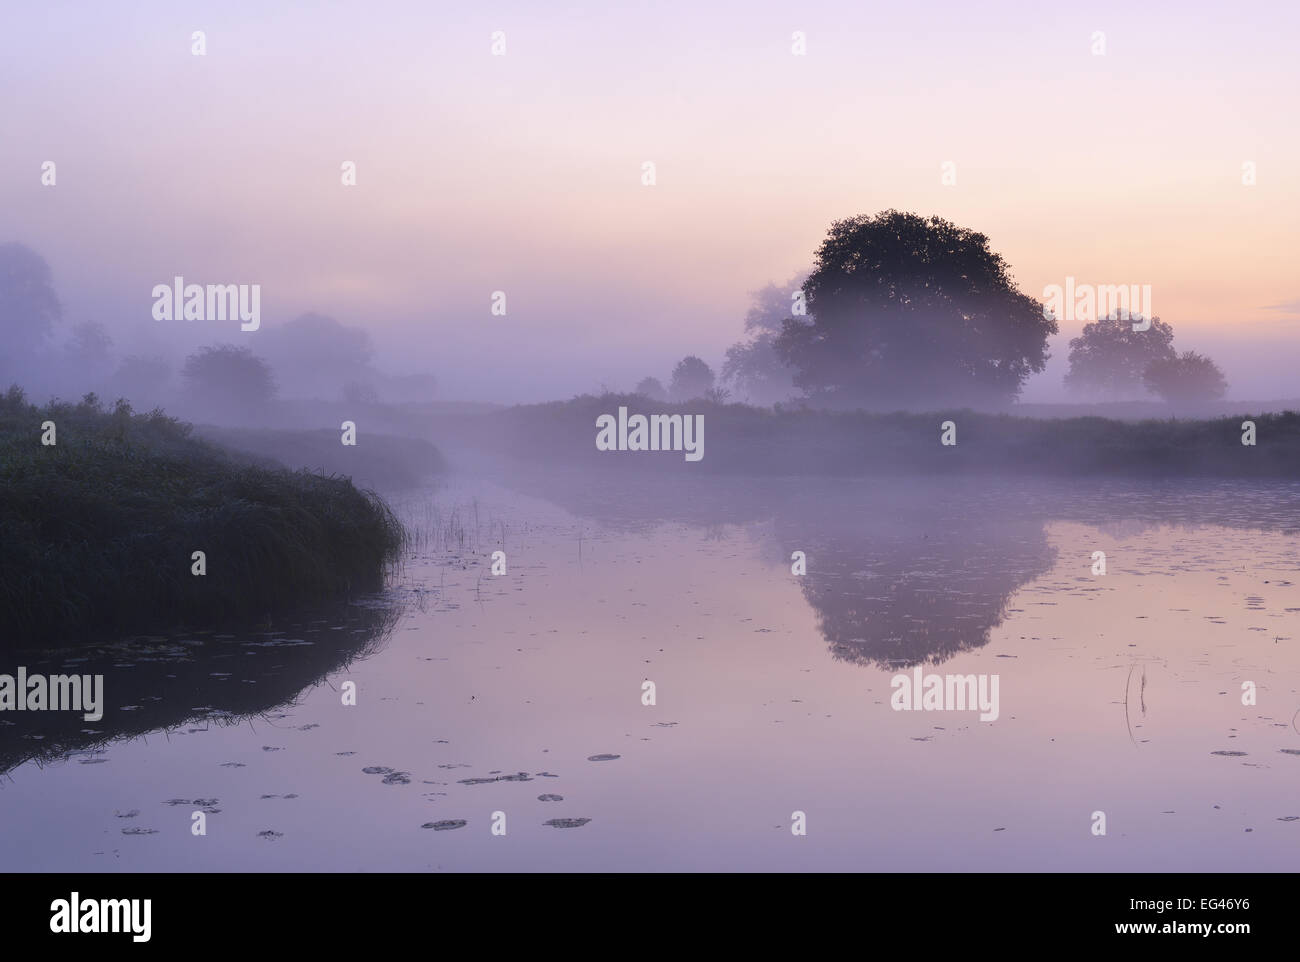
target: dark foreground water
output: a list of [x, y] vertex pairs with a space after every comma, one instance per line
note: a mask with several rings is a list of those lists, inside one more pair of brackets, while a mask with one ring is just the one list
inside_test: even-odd
[[[63, 654], [6, 652], [0, 671], [103, 673], [107, 710], [97, 723], [72, 713], [0, 711], [0, 862], [11, 870], [1016, 870], [1293, 870], [1300, 856], [1300, 511], [1300, 485], [1081, 482], [643, 481], [548, 474], [501, 485], [465, 479], [397, 499], [419, 539], [386, 596], [233, 635], [189, 634]], [[894, 711], [891, 677], [925, 673], [997, 679], [997, 719], [969, 710]], [[807, 574], [791, 574], [793, 552], [806, 553]], [[492, 574], [492, 552], [504, 550], [505, 574]], [[206, 836], [191, 833], [196, 811], [206, 818]], [[644, 682], [654, 682], [655, 705], [642, 704]]]

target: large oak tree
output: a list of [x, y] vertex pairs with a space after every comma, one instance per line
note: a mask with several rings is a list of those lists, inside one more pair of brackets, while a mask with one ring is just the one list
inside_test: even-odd
[[1004, 402], [1015, 399], [1029, 375], [1043, 370], [1047, 359], [1047, 338], [1058, 331], [1056, 320], [1044, 316], [1043, 305], [1017, 289], [1006, 261], [990, 249], [988, 237], [939, 218], [891, 210], [835, 222], [818, 251], [814, 270], [805, 284], [808, 320], [787, 319], [775, 346], [780, 357], [794, 370], [794, 380], [813, 400], [830, 405], [881, 407]]

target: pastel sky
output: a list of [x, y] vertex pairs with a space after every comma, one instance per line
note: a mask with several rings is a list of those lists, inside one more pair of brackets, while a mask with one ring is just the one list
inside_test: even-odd
[[[385, 367], [437, 373], [448, 397], [504, 400], [558, 398], [606, 384], [623, 388], [693, 352], [716, 366], [740, 334], [750, 291], [804, 269], [833, 219], [892, 208], [938, 214], [987, 234], [1028, 294], [1065, 282], [1152, 285], [1154, 312], [1174, 325], [1177, 347], [1208, 351], [1223, 364], [1237, 398], [1300, 396], [1293, 359], [1300, 347], [1300, 56], [1300, 4], [1078, 3], [696, 3], [605, 4], [369, 2], [290, 4], [223, 2], [10, 5], [0, 37], [0, 241], [22, 240], [50, 262], [68, 321], [104, 320], [124, 349], [184, 352], [196, 344], [257, 338], [212, 322], [154, 322], [150, 289], [179, 273], [195, 283], [261, 283], [265, 328], [313, 309], [370, 329]], [[1064, 324], [1054, 363], [1025, 396], [1057, 397], [1067, 338], [1082, 322]], [[57, 187], [40, 186], [41, 162], [57, 162]], [[357, 163], [357, 187], [340, 185], [342, 161]], [[507, 317], [489, 314], [494, 290], [508, 296]], [[206, 32], [206, 56], [191, 55], [192, 31]], [[506, 56], [492, 56], [492, 31], [505, 31]], [[643, 161], [656, 164], [656, 186], [641, 185]], [[1256, 164], [1256, 186], [1242, 185], [1243, 162]], [[793, 32], [806, 35], [806, 56], [792, 54]], [[943, 162], [955, 164], [956, 185], [941, 184]], [[1105, 33], [1105, 56], [1093, 55], [1095, 31]]]

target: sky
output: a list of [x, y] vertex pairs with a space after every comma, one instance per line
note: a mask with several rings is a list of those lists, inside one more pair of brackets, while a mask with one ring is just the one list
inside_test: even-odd
[[[1025, 292], [1039, 298], [1051, 283], [1151, 284], [1153, 312], [1175, 327], [1175, 347], [1208, 352], [1222, 364], [1235, 399], [1300, 397], [1300, 185], [1299, 5], [1072, 3], [717, 3], [589, 4], [380, 2], [291, 4], [224, 2], [10, 5], [0, 37], [0, 241], [23, 241], [49, 261], [68, 326], [87, 319], [106, 323], [122, 351], [180, 355], [205, 342], [255, 343], [260, 334], [217, 322], [154, 321], [151, 288], [180, 274], [192, 283], [261, 284], [263, 331], [312, 309], [370, 331], [385, 370], [436, 373], [444, 397], [506, 402], [550, 399], [667, 374], [682, 355], [697, 354], [716, 367], [741, 332], [750, 292], [806, 269], [832, 220], [894, 208], [941, 216], [987, 235]], [[1025, 400], [1060, 400], [1066, 343], [1084, 323], [1064, 321], [1049, 369], [1026, 386]], [[41, 185], [41, 164], [56, 162], [56, 186]], [[356, 186], [341, 185], [342, 162], [356, 163]], [[493, 291], [506, 292], [506, 316], [491, 314]], [[193, 31], [205, 32], [206, 54], [192, 54]], [[655, 185], [643, 185], [644, 163], [654, 163]], [[496, 31], [504, 34], [505, 55], [492, 54]]]

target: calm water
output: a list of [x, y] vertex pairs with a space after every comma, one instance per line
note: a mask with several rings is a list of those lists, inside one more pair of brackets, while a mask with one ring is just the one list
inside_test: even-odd
[[[6, 653], [0, 671], [103, 673], [107, 708], [99, 723], [71, 713], [0, 713], [0, 860], [12, 870], [977, 870], [1293, 870], [1300, 859], [1300, 485], [761, 480], [644, 481], [549, 474], [500, 484], [465, 479], [396, 499], [419, 539], [384, 597], [231, 636], [190, 634], [62, 655]], [[967, 711], [893, 711], [889, 679], [920, 664], [927, 673], [997, 675], [1000, 705], [996, 722]], [[192, 812], [206, 812], [207, 836], [190, 834]], [[791, 574], [791, 552], [806, 552], [807, 575]], [[791, 834], [792, 812], [806, 813], [807, 836]], [[642, 681], [656, 683], [656, 705], [642, 705]], [[491, 552], [505, 551], [506, 574], [493, 576]], [[1092, 835], [1093, 812], [1105, 812], [1107, 835]], [[1241, 704], [1245, 681], [1255, 683], [1257, 705]], [[1106, 574], [1093, 575], [1093, 552], [1106, 552]], [[504, 812], [506, 835], [492, 835], [493, 812]], [[342, 704], [346, 681], [356, 683], [356, 706]]]

